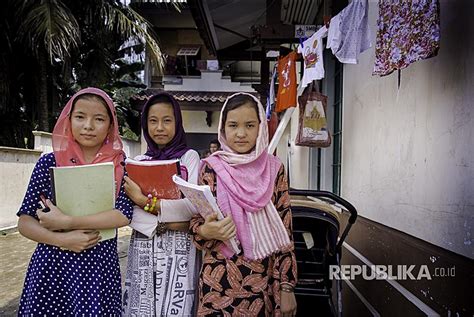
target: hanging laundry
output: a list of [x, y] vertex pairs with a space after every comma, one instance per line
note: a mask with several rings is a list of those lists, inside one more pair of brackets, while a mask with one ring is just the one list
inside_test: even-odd
[[278, 64], [278, 81], [279, 81], [277, 97], [276, 112], [280, 112], [285, 110], [290, 107], [296, 107], [297, 103], [296, 102], [297, 87], [296, 78], [296, 66], [297, 52], [291, 52], [286, 56], [279, 59]]
[[278, 117], [275, 111], [275, 82], [277, 75], [278, 62], [274, 67], [272, 72], [270, 86], [268, 95], [267, 99], [266, 112], [266, 116], [268, 127], [268, 134], [269, 142], [271, 141], [278, 127], [279, 122]]
[[356, 64], [358, 63], [358, 55], [372, 46], [371, 37], [368, 21], [368, 4], [367, 0], [354, 0], [337, 15], [331, 19], [328, 32], [327, 48], [331, 49], [333, 53], [341, 63]]
[[336, 55], [336, 53], [341, 45], [341, 33], [340, 29], [341, 19], [341, 13], [340, 13], [335, 16], [331, 18], [328, 30], [327, 43], [326, 47], [332, 51], [333, 55]]
[[277, 75], [277, 68], [278, 64], [275, 64], [275, 65], [272, 72], [271, 78], [269, 91], [267, 99], [266, 110], [266, 116], [268, 122], [270, 120], [272, 111], [274, 111], [275, 97], [275, 82]]
[[302, 54], [304, 59], [304, 72], [302, 80], [302, 87], [305, 87], [314, 80], [319, 80], [324, 78], [323, 50], [323, 44], [322, 40], [327, 34], [328, 30], [326, 26], [323, 26], [309, 38], [305, 41], [298, 48], [298, 53]]
[[388, 1], [379, 1], [379, 8], [378, 29], [376, 41], [376, 55], [373, 75], [385, 76], [396, 70], [402, 69], [419, 60], [426, 59], [437, 55], [439, 49], [440, 37], [440, 27], [439, 4], [439, 0], [418, 0], [416, 1], [402, 1], [395, 3]]

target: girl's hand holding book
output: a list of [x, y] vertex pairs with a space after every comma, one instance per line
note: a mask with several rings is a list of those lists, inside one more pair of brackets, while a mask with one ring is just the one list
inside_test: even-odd
[[63, 233], [62, 233], [60, 246], [63, 249], [69, 250], [78, 253], [90, 248], [95, 247], [101, 238], [99, 235], [99, 231], [81, 230], [75, 230]]
[[235, 236], [236, 234], [236, 228], [234, 223], [231, 217], [227, 216], [221, 220], [217, 220], [217, 214], [213, 214], [206, 217], [204, 224], [200, 226], [198, 230], [198, 234], [207, 240], [215, 240], [226, 241]]
[[136, 183], [131, 179], [125, 175], [124, 179], [125, 183], [124, 184], [124, 188], [127, 195], [136, 205], [141, 207], [143, 208], [147, 203], [147, 196], [144, 195], [141, 190], [137, 183]]
[[50, 208], [50, 212], [45, 212], [41, 209], [37, 209], [37, 214], [39, 219], [39, 223], [45, 228], [53, 231], [62, 230], [66, 230], [71, 229], [72, 216], [66, 215], [49, 200], [46, 200], [46, 207]]

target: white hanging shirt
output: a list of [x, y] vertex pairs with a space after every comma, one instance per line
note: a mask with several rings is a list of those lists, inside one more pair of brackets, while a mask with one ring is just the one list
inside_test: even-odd
[[327, 45], [326, 47], [332, 51], [333, 55], [335, 55], [339, 48], [341, 44], [341, 40], [340, 38], [341, 34], [340, 29], [341, 19], [341, 15], [340, 13], [335, 16], [331, 18], [329, 28], [328, 30]]
[[368, 5], [367, 0], [353, 0], [350, 4], [337, 15], [331, 19], [328, 34], [327, 48], [331, 48], [333, 53], [341, 63], [356, 64], [358, 63], [358, 55], [372, 46], [370, 38], [370, 30], [368, 24]]
[[304, 72], [302, 80], [302, 87], [305, 87], [314, 80], [319, 80], [324, 78], [323, 50], [323, 45], [322, 40], [327, 34], [328, 30], [326, 26], [323, 26], [309, 38], [303, 42], [303, 46], [300, 45], [298, 48], [298, 53], [302, 54], [304, 59]]

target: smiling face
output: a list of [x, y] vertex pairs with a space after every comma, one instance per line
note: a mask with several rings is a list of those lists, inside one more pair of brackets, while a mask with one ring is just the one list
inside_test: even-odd
[[92, 98], [78, 99], [75, 103], [70, 116], [72, 134], [76, 142], [78, 143], [85, 154], [93, 154], [97, 153], [103, 144], [111, 128], [111, 119], [105, 105], [100, 101], [99, 97], [90, 97]]
[[227, 115], [224, 128], [224, 132], [227, 143], [230, 148], [237, 153], [242, 154], [246, 154], [252, 151], [256, 144], [259, 128], [259, 120], [257, 112], [254, 106], [249, 101], [236, 108], [229, 111]]
[[149, 109], [147, 117], [147, 127], [148, 133], [152, 140], [157, 144], [159, 148], [162, 148], [168, 144], [172, 140], [175, 135], [176, 131], [176, 122], [172, 105], [168, 103], [157, 103], [152, 105]]

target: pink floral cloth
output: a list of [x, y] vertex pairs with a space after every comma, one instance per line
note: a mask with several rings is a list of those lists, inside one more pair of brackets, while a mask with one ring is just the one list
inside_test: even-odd
[[385, 76], [396, 70], [405, 68], [414, 62], [436, 56], [439, 48], [440, 36], [440, 25], [439, 4], [439, 0], [394, 1], [384, 0], [379, 0], [379, 10], [378, 29], [376, 41], [376, 57], [373, 75]]

